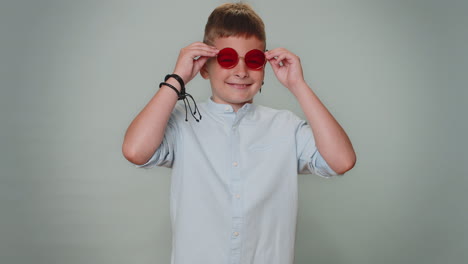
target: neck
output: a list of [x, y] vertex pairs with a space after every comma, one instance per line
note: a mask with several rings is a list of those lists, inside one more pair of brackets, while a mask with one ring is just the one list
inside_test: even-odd
[[225, 104], [229, 105], [233, 108], [234, 112], [236, 112], [244, 106], [245, 104], [250, 103], [250, 104], [253, 103], [253, 100], [248, 101], [240, 103], [232, 103], [226, 102], [217, 98], [213, 96], [212, 95], [211, 100], [214, 102], [218, 104]]

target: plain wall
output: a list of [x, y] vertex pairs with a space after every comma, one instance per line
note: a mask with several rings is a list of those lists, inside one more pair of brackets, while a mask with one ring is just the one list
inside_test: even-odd
[[[119, 1], [11, 0], [0, 3], [0, 126], [0, 263], [70, 264], [169, 263], [171, 234], [169, 219], [169, 198], [170, 170], [162, 168], [147, 170], [136, 169], [122, 157], [121, 150], [122, 138], [129, 123], [156, 91], [157, 85], [173, 68], [180, 49], [192, 42], [201, 40], [208, 14], [223, 1]], [[252, 0], [248, 1], [263, 18], [267, 28], [268, 48], [286, 47], [301, 57], [306, 80], [345, 129], [353, 142], [358, 158], [355, 168], [342, 177], [326, 179], [311, 175], [300, 175], [300, 202], [295, 264], [432, 263], [465, 263], [468, 259], [467, 153], [467, 121], [468, 25], [466, 1], [406, 1]], [[291, 110], [304, 117], [295, 99], [276, 79], [268, 65], [263, 92], [255, 98], [257, 103]], [[209, 83], [198, 76], [187, 87], [199, 103], [210, 96]]]

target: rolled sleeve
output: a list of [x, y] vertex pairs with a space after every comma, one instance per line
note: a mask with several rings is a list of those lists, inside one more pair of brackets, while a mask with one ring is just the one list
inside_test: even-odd
[[160, 145], [152, 156], [145, 164], [141, 165], [136, 165], [137, 168], [152, 168], [156, 166], [160, 166], [170, 168], [172, 168], [173, 162], [174, 162], [176, 149], [178, 133], [178, 129], [175, 115], [176, 109], [171, 116], [166, 127], [163, 139]]
[[296, 138], [298, 162], [298, 174], [313, 174], [327, 178], [338, 175], [335, 171], [332, 170], [320, 153], [317, 149], [312, 131], [309, 125], [305, 121], [301, 120], [298, 126], [296, 133]]

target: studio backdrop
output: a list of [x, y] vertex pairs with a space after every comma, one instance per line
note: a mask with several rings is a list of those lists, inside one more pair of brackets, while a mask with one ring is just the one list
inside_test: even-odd
[[[0, 147], [0, 263], [17, 264], [87, 264], [170, 263], [171, 229], [169, 219], [170, 170], [162, 168], [147, 170], [137, 169], [122, 157], [121, 144], [127, 126], [155, 92], [164, 75], [172, 71], [180, 49], [195, 41], [201, 41], [207, 17], [222, 1], [202, 0], [197, 1], [25, 0], [7, 0], [0, 3]], [[380, 0], [331, 1], [319, 0], [252, 0], [248, 1], [265, 21], [267, 34], [267, 49], [285, 47], [300, 56], [306, 80], [347, 132], [353, 143], [358, 159], [355, 168], [343, 176], [326, 179], [311, 175], [299, 175], [299, 213], [295, 264], [343, 264], [384, 263], [415, 264], [464, 263], [468, 260], [467, 153], [467, 77], [468, 10], [466, 1]], [[280, 109], [289, 109], [304, 118], [297, 101], [277, 80], [268, 65], [262, 93], [255, 97], [256, 103]], [[186, 87], [198, 102], [208, 100], [210, 93], [209, 83], [198, 76]]]

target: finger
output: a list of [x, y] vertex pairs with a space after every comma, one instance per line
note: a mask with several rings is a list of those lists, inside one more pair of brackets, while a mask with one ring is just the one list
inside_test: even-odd
[[273, 66], [281, 67], [284, 66], [285, 63], [283, 55], [280, 56], [276, 57], [275, 57], [269, 60], [270, 64]]
[[217, 48], [216, 47], [205, 44], [206, 43], [196, 42], [198, 43], [194, 43], [186, 47], [189, 50], [203, 50], [210, 51], [217, 50]]
[[297, 56], [293, 53], [283, 48], [279, 48], [266, 52], [266, 58], [269, 59], [275, 58], [279, 61], [283, 61], [286, 59], [289, 61], [287, 62], [291, 62], [297, 58]]
[[299, 57], [291, 53], [286, 53], [279, 57], [278, 58], [278, 59], [281, 63], [283, 66], [287, 66], [300, 65], [300, 61]]
[[187, 46], [189, 48], [193, 47], [194, 48], [205, 47], [212, 48], [216, 49], [216, 47], [212, 46], [202, 42], [195, 42]]
[[216, 49], [215, 49], [208, 47], [199, 47], [201, 48], [192, 49], [187, 52], [187, 55], [191, 56], [192, 59], [196, 59], [195, 58], [204, 56], [213, 57], [217, 55], [219, 51]]
[[181, 49], [180, 54], [181, 57], [191, 57], [192, 59], [199, 56], [212, 56], [212, 54], [216, 54], [218, 51], [215, 47], [209, 46], [203, 43], [192, 43], [192, 44], [188, 46]]
[[288, 51], [282, 48], [275, 48], [277, 49], [270, 50], [266, 52], [265, 53], [267, 59], [271, 59], [277, 57], [286, 52], [288, 52]]
[[275, 74], [277, 73], [280, 67], [281, 66], [277, 64], [279, 63], [277, 63], [275, 58], [269, 60], [268, 61], [272, 68]]
[[282, 66], [282, 62], [284, 59], [284, 55], [282, 54], [272, 54], [269, 59], [267, 57], [267, 59], [270, 63], [271, 65]]
[[191, 47], [186, 50], [187, 52], [200, 51], [212, 52], [216, 52], [219, 50], [213, 47], [207, 46], [200, 46], [198, 47]]

